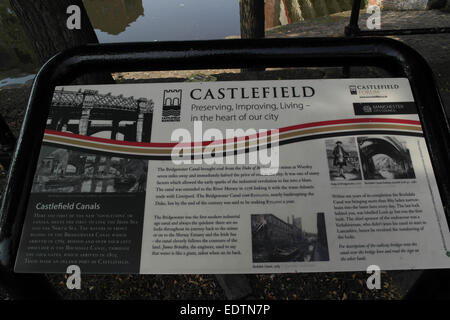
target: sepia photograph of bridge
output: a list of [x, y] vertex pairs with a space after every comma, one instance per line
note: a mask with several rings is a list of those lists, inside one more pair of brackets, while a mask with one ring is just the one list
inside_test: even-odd
[[251, 214], [252, 250], [253, 263], [286, 262], [329, 261], [329, 253], [325, 222], [325, 216], [323, 212], [319, 213], [299, 216], [293, 215], [291, 217], [281, 218], [274, 214]]
[[32, 192], [37, 193], [134, 193], [145, 192], [147, 179], [147, 161], [136, 159], [127, 159], [108, 155], [92, 154], [80, 151], [48, 146], [44, 145], [41, 150], [35, 175]]
[[396, 179], [416, 179], [409, 148], [408, 150], [406, 141], [400, 137], [386, 136], [368, 136], [366, 137], [358, 137], [357, 139], [362, 166], [364, 179], [371, 180]]
[[115, 140], [135, 142], [150, 142], [151, 136], [154, 102], [150, 99], [144, 98], [124, 97], [123, 95], [101, 94], [97, 90], [81, 89], [77, 91], [66, 90], [62, 87], [54, 92], [46, 129], [56, 131]]

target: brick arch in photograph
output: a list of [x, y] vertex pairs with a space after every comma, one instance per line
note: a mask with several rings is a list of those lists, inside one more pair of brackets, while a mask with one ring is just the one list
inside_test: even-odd
[[372, 175], [376, 172], [375, 165], [373, 158], [374, 156], [379, 154], [388, 156], [397, 162], [405, 172], [411, 172], [413, 169], [409, 150], [397, 139], [394, 137], [367, 137], [363, 138], [358, 138], [361, 160], [364, 171]]

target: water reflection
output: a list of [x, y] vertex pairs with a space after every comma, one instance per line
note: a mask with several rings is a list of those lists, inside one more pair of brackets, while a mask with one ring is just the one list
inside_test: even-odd
[[[148, 41], [181, 40], [195, 40], [220, 39], [229, 36], [236, 36], [240, 35], [239, 0], [122, 0], [84, 0], [85, 5], [100, 42]], [[278, 26], [332, 14], [344, 11], [351, 10], [352, 0], [265, 0], [265, 28], [269, 29]]]
[[104, 0], [85, 0], [85, 5], [94, 28], [101, 43], [112, 42], [153, 41], [220, 39], [230, 35], [239, 35], [239, 0], [233, 0]]
[[[88, 0], [83, 0], [92, 24], [101, 43], [116, 42], [190, 40], [222, 39], [231, 36], [240, 36], [239, 0]], [[36, 65], [33, 52], [24, 32], [18, 20], [11, 9], [8, 0], [0, 0], [0, 77], [0, 88], [6, 84], [19, 83], [29, 79], [29, 75], [36, 71]], [[265, 29], [327, 15], [351, 9], [352, 0], [265, 0], [265, 22], [261, 20], [261, 24], [265, 24]]]
[[84, 4], [89, 16], [92, 26], [96, 29], [98, 29], [111, 35], [117, 35], [125, 31], [130, 24], [136, 21], [139, 17], [144, 16], [144, 9], [142, 0], [85, 0]]

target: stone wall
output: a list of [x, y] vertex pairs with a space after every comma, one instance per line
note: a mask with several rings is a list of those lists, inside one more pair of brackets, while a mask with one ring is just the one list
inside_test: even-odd
[[[350, 11], [352, 8], [352, 0], [265, 0], [265, 25], [266, 29], [272, 28], [278, 26], [297, 22], [314, 18], [326, 16], [345, 11]], [[450, 12], [450, 0], [363, 0], [362, 11], [368, 5], [378, 5], [384, 10], [394, 10], [392, 11], [407, 10], [445, 9]]]
[[349, 11], [352, 7], [352, 0], [265, 0], [265, 12], [266, 28], [271, 28], [275, 26], [282, 25], [289, 23], [293, 23], [318, 17], [328, 16], [328, 15], [344, 11]]

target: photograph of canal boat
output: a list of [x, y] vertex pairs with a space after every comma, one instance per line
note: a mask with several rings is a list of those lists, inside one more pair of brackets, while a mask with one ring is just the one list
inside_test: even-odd
[[320, 261], [329, 261], [329, 255], [324, 213], [320, 212], [309, 216], [303, 215], [300, 217], [293, 215], [284, 220], [273, 214], [251, 214], [252, 242], [252, 254], [254, 263], [271, 262], [297, 262]]
[[107, 155], [91, 154], [80, 151], [47, 146], [44, 145], [41, 150], [35, 175], [32, 192], [37, 193], [66, 193], [70, 192], [87, 193], [134, 193], [145, 192], [146, 188], [147, 172], [147, 161], [136, 159], [128, 159]]
[[356, 141], [355, 137], [344, 138], [346, 137], [338, 137], [340, 138], [325, 140], [330, 178], [332, 181], [343, 180], [361, 180], [362, 178]]
[[407, 143], [401, 137], [383, 136], [369, 136], [357, 138], [364, 177], [364, 179], [371, 180], [398, 179], [415, 179], [415, 174], [411, 158], [410, 151], [407, 147]]

